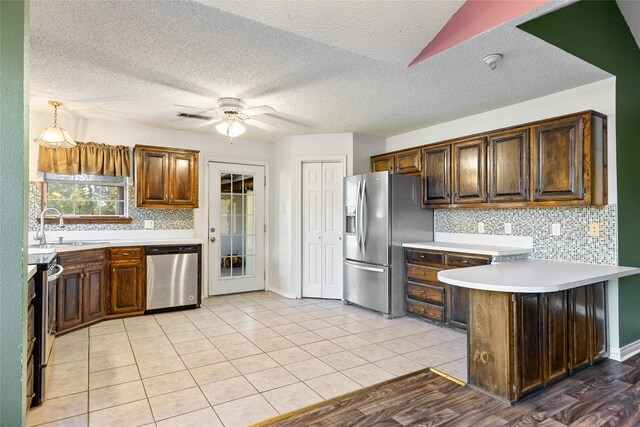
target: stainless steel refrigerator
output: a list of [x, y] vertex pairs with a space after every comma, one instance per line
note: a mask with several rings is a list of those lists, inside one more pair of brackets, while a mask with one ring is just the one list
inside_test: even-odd
[[396, 175], [385, 172], [363, 174], [344, 178], [344, 196], [345, 218], [343, 242], [344, 248], [344, 271], [343, 300], [347, 303], [352, 303], [381, 312], [388, 318], [406, 315], [405, 300], [405, 276], [404, 253], [401, 243], [433, 241], [433, 210], [420, 209], [420, 177]]

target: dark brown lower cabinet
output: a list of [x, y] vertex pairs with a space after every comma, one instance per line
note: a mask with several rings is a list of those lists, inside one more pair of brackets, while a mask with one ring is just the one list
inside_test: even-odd
[[469, 345], [469, 383], [492, 393], [502, 398], [513, 402], [560, 379], [573, 374], [577, 370], [591, 365], [607, 356], [605, 283], [598, 283], [565, 291], [550, 293], [514, 293], [470, 290]]
[[59, 262], [64, 268], [63, 274], [59, 277], [57, 285], [57, 332], [63, 332], [87, 323], [94, 322], [103, 318], [106, 312], [105, 307], [105, 250], [91, 250], [77, 252], [63, 253], [59, 255]]
[[144, 311], [146, 306], [145, 265], [144, 248], [110, 248], [109, 267], [110, 276], [109, 297], [110, 303], [109, 314], [114, 315], [135, 313]]

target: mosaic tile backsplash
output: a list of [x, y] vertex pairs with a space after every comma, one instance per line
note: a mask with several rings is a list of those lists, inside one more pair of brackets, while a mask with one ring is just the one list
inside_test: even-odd
[[[191, 209], [159, 209], [137, 208], [135, 197], [135, 188], [129, 186], [128, 191], [128, 210], [129, 216], [134, 220], [129, 224], [69, 224], [63, 229], [70, 231], [107, 230], [144, 230], [144, 220], [154, 220], [154, 229], [159, 230], [188, 230], [194, 228], [194, 211]], [[37, 231], [38, 227], [38, 220], [41, 209], [42, 185], [38, 182], [31, 182], [29, 188], [29, 231]], [[47, 225], [47, 230], [61, 231], [62, 229], [56, 225]]]
[[[606, 206], [530, 208], [498, 209], [435, 209], [434, 214], [435, 232], [476, 234], [478, 221], [485, 223], [485, 234], [504, 235], [504, 223], [512, 223], [512, 236], [533, 236], [533, 252], [529, 258], [558, 260], [613, 265], [618, 264], [617, 239], [617, 205]], [[592, 223], [598, 223], [600, 227], [600, 237], [589, 237], [588, 226]], [[559, 223], [561, 228], [561, 236], [551, 236], [551, 227], [552, 223]]]

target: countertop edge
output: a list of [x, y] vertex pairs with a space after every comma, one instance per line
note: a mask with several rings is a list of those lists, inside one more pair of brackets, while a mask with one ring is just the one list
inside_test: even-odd
[[[490, 249], [478, 247], [480, 245], [439, 242], [417, 242], [415, 243], [402, 243], [402, 247], [407, 248], [432, 250], [450, 252], [496, 256], [503, 256], [529, 254], [534, 250], [531, 248], [504, 247], [489, 245], [485, 246], [492, 246], [496, 249]], [[462, 247], [455, 245], [465, 245]]]
[[36, 274], [37, 270], [37, 265], [30, 264], [28, 265], [27, 276], [27, 280], [29, 280]]
[[117, 240], [109, 242], [104, 242], [79, 246], [68, 246], [53, 248], [29, 248], [29, 253], [33, 254], [54, 252], [59, 253], [71, 252], [96, 249], [100, 249], [112, 247], [143, 246], [155, 246], [200, 244], [204, 244], [203, 239], [198, 239], [194, 238], [192, 239], [160, 240], [156, 241], [141, 241], [137, 240], [131, 241]]

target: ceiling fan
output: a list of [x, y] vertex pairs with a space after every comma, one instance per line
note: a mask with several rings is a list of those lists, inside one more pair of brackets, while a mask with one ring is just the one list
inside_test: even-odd
[[[216, 128], [219, 133], [229, 137], [233, 144], [233, 138], [245, 133], [245, 124], [269, 131], [277, 129], [276, 127], [267, 123], [254, 119], [253, 116], [269, 113], [274, 113], [277, 111], [272, 107], [265, 105], [244, 109], [245, 103], [242, 99], [226, 97], [218, 99], [218, 110], [212, 115], [183, 113], [183, 112], [178, 113], [178, 117], [192, 118], [207, 121], [202, 126], [217, 123]], [[203, 112], [213, 111], [215, 109], [203, 110], [199, 108], [176, 104], [176, 106], [199, 110]]]

